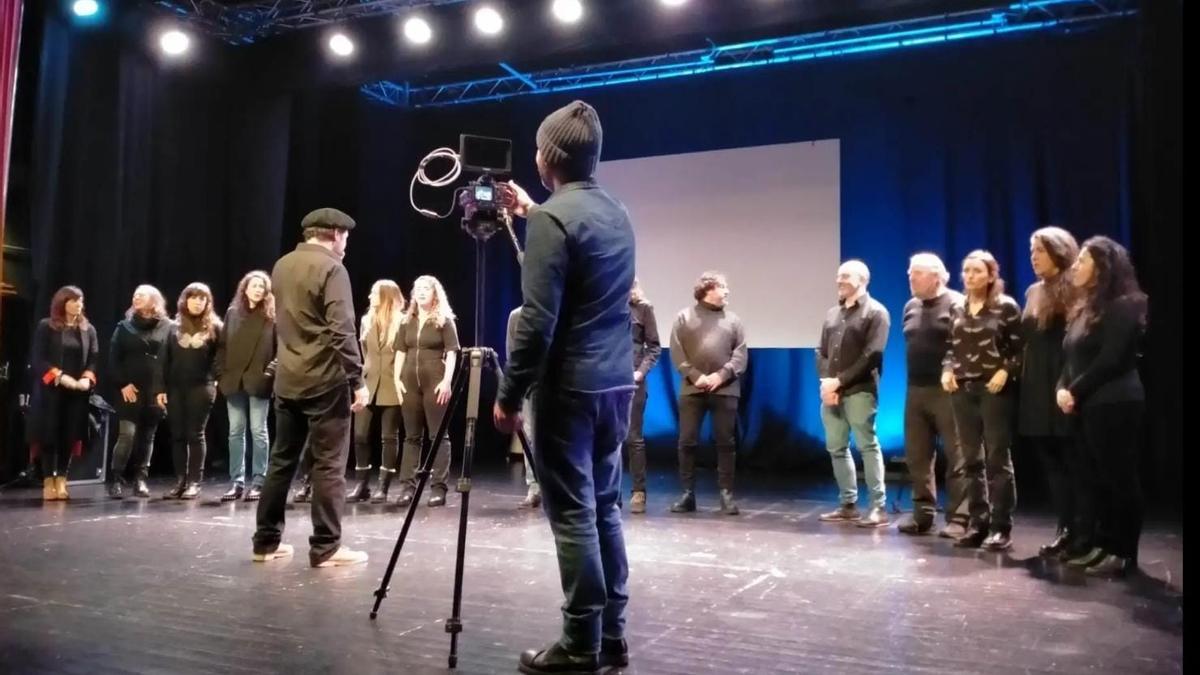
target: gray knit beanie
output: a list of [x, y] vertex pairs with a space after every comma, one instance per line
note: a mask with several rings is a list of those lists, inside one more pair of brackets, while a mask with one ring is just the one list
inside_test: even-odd
[[571, 180], [590, 178], [595, 172], [602, 146], [602, 127], [595, 109], [583, 101], [577, 100], [549, 114], [538, 128], [536, 142], [546, 165], [563, 170]]

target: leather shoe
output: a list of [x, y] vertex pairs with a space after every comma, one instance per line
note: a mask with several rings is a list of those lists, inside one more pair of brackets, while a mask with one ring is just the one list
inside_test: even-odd
[[520, 656], [519, 665], [520, 672], [535, 675], [546, 673], [551, 673], [563, 675], [591, 675], [599, 669], [598, 655], [594, 654], [579, 654], [566, 651], [556, 643], [548, 648], [541, 650], [527, 650]]

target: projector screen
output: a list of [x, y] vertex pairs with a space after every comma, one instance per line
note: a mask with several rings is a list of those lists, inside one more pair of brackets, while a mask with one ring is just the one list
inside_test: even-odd
[[637, 238], [637, 273], [647, 298], [654, 303], [664, 346], [668, 343], [668, 331], [678, 311], [694, 303], [691, 292], [701, 272], [712, 269], [726, 273], [730, 289], [729, 308], [742, 318], [750, 348], [813, 348], [817, 346], [824, 314], [836, 301], [835, 275], [840, 255], [840, 172], [838, 139], [600, 162], [597, 176], [602, 187], [628, 207]]

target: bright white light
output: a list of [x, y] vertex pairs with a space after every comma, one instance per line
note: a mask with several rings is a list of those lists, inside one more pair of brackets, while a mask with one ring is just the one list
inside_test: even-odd
[[474, 17], [474, 22], [477, 29], [482, 33], [489, 35], [495, 35], [499, 33], [503, 30], [504, 24], [503, 18], [496, 10], [489, 6], [483, 6], [476, 11]]
[[165, 54], [172, 56], [179, 56], [186, 52], [190, 46], [190, 39], [188, 35], [178, 30], [170, 30], [163, 33], [160, 38], [160, 47]]
[[662, 4], [673, 7], [682, 6], [687, 0], [661, 0]]
[[75, 14], [80, 17], [89, 17], [95, 15], [99, 10], [99, 6], [96, 0], [77, 0], [73, 4], [72, 9]]
[[428, 22], [419, 17], [412, 17], [405, 21], [403, 28], [404, 35], [408, 41], [414, 44], [426, 44], [432, 39], [432, 30]]
[[336, 55], [343, 58], [351, 55], [355, 51], [355, 46], [352, 40], [343, 33], [336, 33], [330, 37], [328, 44], [330, 50]]
[[565, 23], [575, 23], [582, 17], [583, 11], [582, 3], [578, 0], [554, 0], [552, 7], [552, 11], [556, 18]]

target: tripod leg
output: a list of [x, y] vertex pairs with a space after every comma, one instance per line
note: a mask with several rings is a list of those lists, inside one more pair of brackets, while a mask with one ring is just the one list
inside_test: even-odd
[[[374, 593], [375, 599], [369, 618], [375, 619], [382, 602], [387, 595], [388, 587], [400, 554], [415, 515], [415, 511], [432, 470], [435, 452], [423, 450], [421, 465], [417, 475], [418, 481], [413, 500], [408, 506], [404, 521], [386, 570], [379, 587]], [[463, 368], [456, 374], [448, 407], [435, 436], [434, 443], [431, 448], [437, 448], [448, 432], [451, 413], [460, 402], [463, 389], [468, 380], [467, 369]]]
[[451, 634], [451, 645], [448, 664], [451, 669], [457, 666], [457, 644], [458, 634], [462, 631], [461, 612], [462, 590], [464, 571], [466, 538], [471, 486], [471, 475], [477, 425], [479, 415], [481, 374], [485, 352], [495, 353], [481, 348], [468, 349], [470, 368], [470, 373], [467, 391], [466, 424], [460, 478], [457, 485], [457, 492], [461, 493], [461, 498], [452, 611], [452, 616], [447, 620], [445, 630]]

